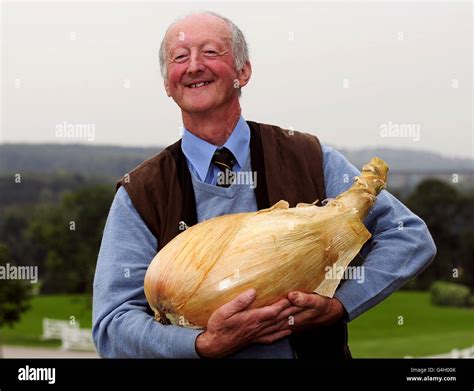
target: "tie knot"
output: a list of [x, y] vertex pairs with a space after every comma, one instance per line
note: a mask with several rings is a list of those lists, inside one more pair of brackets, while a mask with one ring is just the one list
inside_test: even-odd
[[224, 148], [216, 150], [213, 156], [212, 161], [215, 165], [219, 167], [222, 171], [228, 170], [232, 171], [232, 169], [236, 162], [236, 160], [234, 156], [230, 150], [224, 147]]

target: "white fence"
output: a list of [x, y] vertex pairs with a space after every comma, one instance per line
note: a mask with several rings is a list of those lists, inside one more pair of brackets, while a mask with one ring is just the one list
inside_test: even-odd
[[62, 341], [61, 348], [63, 350], [74, 350], [95, 351], [95, 347], [93, 342], [91, 329], [81, 329], [78, 321], [73, 324], [67, 321], [45, 318], [43, 320], [43, 333], [41, 339], [46, 340], [57, 339]]
[[62, 331], [62, 341], [61, 350], [76, 350], [95, 351], [95, 348], [92, 337], [92, 329], [80, 329], [64, 328]]
[[63, 329], [79, 329], [79, 322], [72, 324], [68, 321], [52, 319], [47, 318], [43, 318], [43, 333], [41, 339], [43, 340], [62, 339], [62, 333]]
[[474, 358], [474, 344], [473, 346], [463, 349], [453, 349], [449, 352], [448, 352], [441, 354], [429, 356], [419, 357], [407, 356], [403, 357], [408, 359], [415, 358], [467, 358]]
[[425, 357], [426, 358], [474, 358], [474, 344], [473, 346], [468, 348], [462, 349], [454, 349], [447, 353], [442, 354], [433, 356]]

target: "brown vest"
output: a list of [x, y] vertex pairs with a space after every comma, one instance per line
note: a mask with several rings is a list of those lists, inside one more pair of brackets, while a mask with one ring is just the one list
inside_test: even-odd
[[[247, 121], [251, 131], [250, 147], [252, 170], [257, 172], [258, 186], [254, 189], [258, 210], [267, 208], [281, 200], [287, 200], [292, 208], [299, 202], [311, 203], [319, 199], [319, 205], [326, 197], [323, 170], [322, 151], [318, 139], [312, 135], [282, 129], [276, 126]], [[157, 155], [147, 160], [122, 178], [117, 184], [117, 188], [124, 186], [136, 209], [158, 242], [158, 248], [162, 248], [183, 230], [183, 221], [188, 227], [197, 223], [197, 216], [194, 191], [186, 159], [182, 152], [180, 140]], [[346, 358], [350, 355], [347, 345], [347, 328], [345, 322], [339, 322], [328, 327], [320, 328], [292, 336], [292, 345], [299, 358]]]

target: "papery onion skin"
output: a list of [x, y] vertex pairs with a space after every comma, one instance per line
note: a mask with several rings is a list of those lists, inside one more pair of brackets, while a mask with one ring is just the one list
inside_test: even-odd
[[270, 208], [256, 212], [233, 214], [213, 218], [195, 225], [177, 236], [161, 249], [150, 264], [145, 277], [144, 286], [146, 297], [157, 318], [180, 326], [201, 328], [206, 326], [209, 317], [218, 308], [249, 288], [256, 289], [257, 295], [251, 309], [271, 304], [284, 297], [291, 291], [315, 292], [324, 296], [332, 297], [341, 279], [327, 276], [328, 267], [337, 267], [345, 269], [358, 253], [363, 245], [371, 236], [362, 222], [375, 201], [377, 195], [385, 186], [389, 166], [381, 159], [373, 158], [364, 168], [350, 189], [321, 207], [311, 204], [300, 204], [290, 209], [287, 202], [282, 200]]

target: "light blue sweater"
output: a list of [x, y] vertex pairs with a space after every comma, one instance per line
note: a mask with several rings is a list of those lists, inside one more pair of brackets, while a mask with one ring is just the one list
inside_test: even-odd
[[[195, 340], [200, 331], [169, 325], [162, 325], [146, 313], [146, 300], [143, 288], [144, 277], [149, 264], [156, 254], [157, 241], [138, 214], [125, 190], [121, 187], [115, 196], [107, 221], [98, 260], [94, 283], [93, 312], [93, 336], [98, 352], [102, 357], [161, 358], [198, 358], [195, 348]], [[365, 246], [361, 252], [364, 259], [365, 281], [348, 280], [340, 286], [335, 295], [343, 303], [350, 321], [381, 301], [426, 267], [432, 260], [436, 251], [434, 243], [423, 221], [410, 211], [387, 191], [382, 191], [364, 223], [373, 236], [369, 246]], [[223, 214], [257, 210], [254, 192], [249, 186], [234, 185], [228, 188], [221, 188], [202, 182], [197, 178], [195, 170], [191, 170], [196, 199], [198, 221]], [[361, 173], [333, 148], [323, 145], [323, 162], [326, 196], [332, 199], [350, 187], [353, 177]], [[236, 357], [293, 357], [287, 340], [283, 339], [272, 345], [255, 345], [242, 350]], [[251, 164], [249, 156], [242, 170], [250, 170]]]

